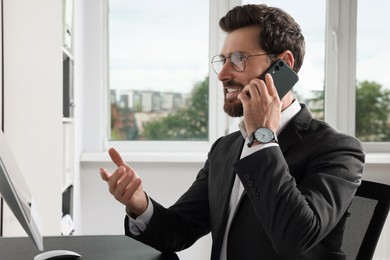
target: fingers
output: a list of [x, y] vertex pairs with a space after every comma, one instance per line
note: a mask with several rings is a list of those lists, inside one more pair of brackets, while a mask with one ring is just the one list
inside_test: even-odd
[[120, 184], [119, 187], [120, 188], [124, 189], [126, 185], [125, 184], [127, 180], [127, 184], [133, 180], [135, 177], [135, 179], [139, 178], [133, 169], [128, 165], [124, 162], [121, 156], [116, 149], [112, 148], [110, 148], [108, 152], [112, 160], [118, 167], [118, 168], [111, 176], [104, 168], [100, 169], [101, 176], [103, 180], [107, 181], [109, 183], [110, 191], [112, 194], [117, 188], [118, 184]]
[[108, 181], [108, 180], [110, 176], [110, 175], [107, 171], [106, 169], [102, 168], [100, 168], [100, 173], [101, 177], [104, 181]]
[[136, 190], [140, 187], [141, 183], [141, 178], [137, 177], [134, 171], [128, 171], [121, 165], [114, 173], [110, 175], [105, 169], [101, 168], [100, 170], [101, 176], [103, 180], [107, 181], [109, 188], [110, 193], [119, 201], [124, 203], [133, 196]]
[[125, 163], [120, 155], [114, 148], [109, 148], [109, 154], [112, 160], [118, 167], [114, 173], [110, 174], [105, 168], [100, 168], [100, 174], [102, 179], [107, 182], [109, 187], [109, 191], [115, 199], [123, 204], [128, 208], [131, 209], [131, 213], [135, 216], [138, 216], [143, 213], [146, 209], [148, 204], [148, 200], [143, 190], [142, 186], [142, 182], [137, 174], [130, 166]]
[[271, 75], [272, 74], [267, 73], [265, 76], [265, 80], [255, 79], [251, 81], [251, 85], [252, 83], [256, 88], [260, 96], [272, 96], [275, 94], [276, 90], [273, 79]]
[[131, 169], [123, 160], [120, 154], [114, 148], [110, 148], [108, 152], [112, 160], [118, 167], [122, 166], [126, 168], [127, 170], [131, 170]]
[[133, 180], [134, 174], [130, 175], [128, 174], [122, 173], [122, 176], [115, 182], [113, 182], [113, 188], [114, 188], [111, 193], [112, 193], [115, 198], [119, 201], [123, 201], [122, 200], [126, 191], [127, 187], [131, 185], [131, 183]]
[[274, 81], [271, 75], [272, 74], [267, 73], [265, 76], [266, 87], [270, 96], [274, 96], [276, 95], [280, 100], [278, 93], [278, 92], [275, 85], [274, 86]]
[[132, 181], [131, 185], [128, 185], [124, 191], [122, 198], [125, 201], [130, 201], [134, 194], [140, 187], [142, 183], [142, 180], [139, 178], [134, 178], [133, 183]]
[[274, 97], [279, 97], [278, 94], [276, 87], [274, 86], [274, 82], [272, 76], [268, 72], [265, 76], [265, 80], [264, 81], [260, 79], [252, 79], [248, 85], [246, 85], [238, 97], [242, 102], [246, 102], [252, 100], [258, 100], [266, 98], [266, 99], [271, 97], [276, 98]]
[[115, 199], [116, 199], [126, 205], [132, 200], [135, 193], [140, 187], [142, 182], [140, 178], [137, 178], [134, 174], [132, 175], [124, 174], [122, 178], [121, 177], [117, 183], [115, 190], [112, 193]]
[[259, 80], [258, 82], [255, 80], [251, 80], [249, 84], [245, 86], [241, 92], [238, 96], [239, 99], [244, 102], [246, 101], [250, 101], [252, 99], [258, 99], [260, 95], [259, 92], [259, 88], [257, 84], [261, 83]]
[[121, 178], [122, 176], [126, 174], [126, 173], [123, 167], [119, 167], [108, 179], [107, 182], [109, 186], [109, 189], [110, 193], [114, 195], [117, 188], [118, 182]]

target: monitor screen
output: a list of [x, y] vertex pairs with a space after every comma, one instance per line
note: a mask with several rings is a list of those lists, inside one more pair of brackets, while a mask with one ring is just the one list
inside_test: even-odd
[[35, 203], [34, 203], [28, 187], [25, 182], [17, 163], [8, 144], [5, 136], [1, 130], [0, 133], [0, 193], [15, 216], [28, 235], [35, 243], [40, 251], [43, 251], [43, 239], [41, 231], [40, 217], [37, 213]]

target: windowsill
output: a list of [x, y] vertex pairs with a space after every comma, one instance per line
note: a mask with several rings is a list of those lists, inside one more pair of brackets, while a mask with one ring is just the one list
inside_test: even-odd
[[[168, 153], [132, 153], [128, 152], [122, 154], [123, 159], [128, 162], [137, 162], [160, 163], [203, 163], [206, 159], [207, 153], [187, 153], [189, 152], [181, 153], [172, 152]], [[97, 162], [109, 162], [111, 161], [107, 153], [99, 152], [87, 152], [81, 154], [80, 162], [90, 163]], [[366, 153], [366, 164], [390, 164], [390, 153]]]
[[[205, 162], [208, 153], [187, 153], [189, 152], [181, 153], [172, 152], [156, 153], [145, 152], [143, 153], [138, 153], [124, 152], [126, 153], [121, 153], [123, 160], [127, 162], [137, 162], [160, 163], [194, 163]], [[108, 154], [100, 152], [89, 152], [87, 153], [82, 153], [80, 159], [81, 162], [112, 162]]]
[[390, 164], [390, 153], [367, 153], [366, 156], [366, 164]]

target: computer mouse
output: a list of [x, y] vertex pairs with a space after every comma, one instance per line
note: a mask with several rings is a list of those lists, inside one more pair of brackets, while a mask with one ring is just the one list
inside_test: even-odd
[[52, 251], [48, 251], [41, 253], [33, 258], [35, 259], [33, 260], [58, 260], [63, 259], [61, 260], [70, 259], [80, 259], [81, 255], [75, 252], [68, 250], [50, 250]]

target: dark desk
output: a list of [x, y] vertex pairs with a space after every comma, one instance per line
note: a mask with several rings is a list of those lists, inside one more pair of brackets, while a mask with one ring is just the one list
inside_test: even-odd
[[[162, 254], [158, 251], [135, 240], [125, 236], [61, 236], [59, 237], [44, 237], [44, 247], [45, 251], [60, 249], [74, 251], [81, 254], [81, 260], [179, 260], [178, 256], [175, 254]], [[0, 237], [0, 260], [32, 260], [39, 252], [32, 240], [27, 237], [19, 238], [6, 238]]]

